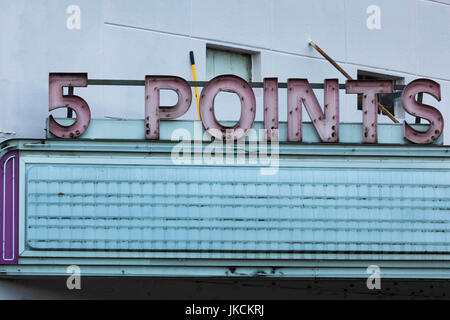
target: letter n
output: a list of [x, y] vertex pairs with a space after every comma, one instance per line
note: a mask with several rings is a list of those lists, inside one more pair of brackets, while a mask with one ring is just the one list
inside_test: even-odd
[[323, 112], [318, 101], [309, 83], [306, 79], [288, 79], [288, 112], [287, 116], [288, 124], [288, 141], [298, 142], [302, 142], [302, 105], [303, 103], [311, 119], [312, 123], [322, 142], [339, 142], [339, 85], [337, 79], [326, 79], [324, 83], [324, 110]]

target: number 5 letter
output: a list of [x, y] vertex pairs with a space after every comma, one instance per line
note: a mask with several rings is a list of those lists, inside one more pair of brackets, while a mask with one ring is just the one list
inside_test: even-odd
[[49, 111], [61, 108], [71, 108], [76, 114], [76, 120], [71, 126], [63, 126], [56, 122], [52, 115], [49, 116], [49, 129], [52, 134], [60, 138], [70, 138], [74, 139], [79, 137], [85, 132], [89, 125], [91, 117], [90, 109], [86, 101], [80, 97], [75, 95], [63, 95], [63, 87], [87, 87], [87, 81], [88, 77], [87, 73], [49, 73]]

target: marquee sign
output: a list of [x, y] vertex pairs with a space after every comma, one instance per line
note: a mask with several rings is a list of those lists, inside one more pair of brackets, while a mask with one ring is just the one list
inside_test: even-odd
[[[215, 78], [207, 83], [200, 95], [200, 116], [204, 127], [213, 137], [223, 140], [237, 140], [245, 136], [254, 123], [256, 112], [256, 100], [251, 85], [242, 78], [232, 75], [223, 75]], [[287, 83], [287, 112], [288, 142], [302, 142], [302, 110], [304, 106], [321, 141], [331, 143], [339, 143], [339, 86], [338, 79], [325, 79], [324, 84], [324, 108], [322, 109], [307, 79], [289, 79]], [[175, 76], [145, 76], [145, 137], [149, 140], [158, 140], [160, 135], [159, 120], [179, 118], [187, 112], [191, 104], [192, 98], [191, 88], [186, 80]], [[88, 79], [87, 73], [49, 73], [49, 111], [61, 108], [69, 108], [76, 112], [76, 120], [71, 126], [61, 126], [50, 114], [49, 121], [49, 130], [56, 137], [67, 139], [75, 139], [81, 136], [89, 126], [91, 115], [88, 103], [77, 95], [63, 95], [63, 87], [87, 87]], [[427, 131], [418, 131], [404, 121], [404, 138], [412, 143], [421, 144], [431, 144], [442, 135], [444, 124], [443, 117], [439, 110], [416, 100], [416, 95], [420, 93], [428, 93], [437, 100], [441, 100], [440, 84], [432, 80], [421, 78], [411, 82], [404, 88], [401, 98], [403, 107], [408, 114], [428, 120], [429, 124]], [[363, 94], [363, 143], [377, 143], [377, 94], [393, 93], [393, 82], [389, 80], [347, 80], [346, 85], [346, 94]], [[278, 78], [265, 78], [263, 83], [264, 91], [264, 126], [267, 140], [276, 139], [276, 135], [271, 133], [278, 131]], [[214, 99], [220, 91], [232, 92], [239, 96], [241, 103], [241, 113], [239, 121], [233, 127], [225, 127], [217, 121], [214, 111]], [[178, 97], [177, 103], [172, 106], [161, 106], [160, 101], [160, 91], [162, 90], [174, 90]]]

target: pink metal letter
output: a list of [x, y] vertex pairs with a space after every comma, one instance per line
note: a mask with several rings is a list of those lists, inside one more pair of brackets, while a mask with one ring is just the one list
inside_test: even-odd
[[363, 143], [377, 143], [377, 118], [378, 104], [377, 93], [392, 93], [393, 89], [393, 82], [390, 80], [348, 80], [346, 83], [346, 93], [354, 93], [363, 94]]
[[[232, 75], [221, 75], [213, 79], [206, 85], [202, 91], [200, 101], [200, 113], [203, 124], [208, 133], [217, 138], [223, 140], [237, 140], [243, 137], [252, 126], [255, 118], [256, 110], [256, 102], [254, 93], [249, 84], [242, 78]], [[214, 101], [217, 94], [222, 91], [233, 92], [239, 96], [241, 103], [241, 115], [239, 120], [233, 127], [226, 127], [221, 125], [217, 120], [214, 113]]]
[[278, 85], [278, 78], [265, 78], [264, 81], [264, 126], [266, 133], [266, 140], [270, 141], [275, 139], [278, 140]]
[[317, 99], [307, 79], [288, 79], [288, 141], [302, 142], [302, 105], [303, 103], [311, 119], [315, 129], [319, 136], [322, 142], [337, 142], [339, 138], [339, 88], [338, 79], [326, 79], [324, 83], [324, 99], [325, 107], [323, 112]]
[[404, 89], [402, 93], [402, 101], [403, 107], [408, 113], [417, 117], [424, 118], [430, 122], [430, 126], [426, 132], [419, 131], [412, 128], [408, 123], [404, 122], [404, 137], [409, 141], [418, 144], [430, 144], [439, 138], [443, 131], [444, 122], [442, 115], [439, 110], [429, 105], [418, 103], [415, 99], [416, 94], [423, 92], [428, 93], [439, 101], [441, 100], [441, 96], [440, 85], [435, 81], [427, 79], [417, 79], [408, 84]]
[[71, 126], [63, 126], [55, 121], [52, 115], [49, 116], [49, 129], [52, 134], [60, 138], [77, 138], [85, 132], [89, 125], [91, 117], [90, 109], [86, 101], [80, 97], [75, 95], [63, 95], [63, 87], [87, 87], [87, 81], [88, 77], [87, 73], [49, 73], [49, 111], [61, 108], [71, 108], [76, 114], [76, 120]]
[[[188, 111], [192, 100], [192, 93], [189, 84], [182, 78], [174, 76], [146, 76], [145, 81], [145, 92], [146, 96], [145, 105], [145, 117], [146, 131], [145, 135], [146, 139], [155, 140], [159, 139], [160, 125], [160, 119], [174, 119], [180, 117]], [[160, 106], [160, 89], [174, 90], [178, 96], [177, 104], [173, 106]]]

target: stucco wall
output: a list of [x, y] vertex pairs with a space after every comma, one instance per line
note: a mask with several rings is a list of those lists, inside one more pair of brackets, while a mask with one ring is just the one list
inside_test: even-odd
[[[23, 1], [0, 0], [0, 101], [1, 107], [0, 130], [17, 134], [0, 134], [1, 139], [13, 137], [44, 137], [45, 120], [48, 115], [48, 72], [89, 72], [89, 78], [124, 79], [143, 79], [146, 74], [171, 74], [192, 80], [188, 51], [193, 50], [196, 56], [198, 80], [205, 80], [206, 45], [218, 45], [251, 51], [256, 54], [253, 69], [253, 81], [260, 81], [265, 77], [277, 76], [280, 82], [292, 77], [307, 78], [312, 82], [322, 82], [324, 78], [339, 78], [342, 83], [346, 79], [307, 44], [312, 39], [334, 58], [355, 78], [358, 69], [401, 76], [408, 82], [419, 77], [431, 78], [441, 83], [442, 99], [440, 103], [427, 96], [424, 101], [438, 107], [447, 121], [450, 115], [450, 71], [447, 60], [450, 55], [450, 32], [448, 28], [450, 5], [448, 0], [435, 1], [425, 0], [353, 0], [289, 1], [251, 0], [247, 1], [155, 0], [136, 0], [131, 4], [126, 0], [66, 1], [47, 0]], [[127, 118], [144, 118], [144, 87], [107, 87], [91, 86], [76, 90], [90, 105], [94, 119], [109, 116]], [[341, 120], [345, 122], [361, 122], [361, 111], [356, 111], [356, 95], [347, 95], [341, 90]], [[371, 30], [365, 25], [369, 15], [366, 11], [371, 4], [380, 7], [381, 28]], [[66, 25], [72, 14], [65, 12], [71, 4], [80, 7], [80, 29], [69, 29]], [[230, 108], [217, 108], [218, 119], [225, 120], [237, 119], [239, 107], [234, 105]], [[280, 121], [286, 120], [286, 93], [280, 89]], [[262, 93], [257, 89], [257, 120], [262, 120]], [[183, 118], [191, 120], [196, 116], [195, 104]], [[445, 142], [450, 144], [450, 130], [445, 130]], [[171, 103], [175, 95], [167, 94], [163, 99]], [[64, 116], [65, 110], [56, 110], [54, 114]], [[380, 121], [390, 122], [388, 118], [380, 116]], [[318, 98], [322, 102], [321, 91], [317, 90]]]
[[[448, 27], [450, 12], [450, 0], [320, 0], [291, 1], [283, 0], [212, 1], [200, 0], [133, 0], [63, 0], [0, 0], [0, 140], [16, 137], [45, 137], [45, 120], [48, 116], [48, 72], [89, 72], [89, 78], [122, 79], [142, 79], [149, 74], [172, 74], [191, 80], [191, 72], [188, 52], [193, 49], [196, 56], [198, 80], [205, 80], [206, 45], [218, 45], [253, 52], [258, 57], [254, 62], [254, 81], [260, 81], [265, 77], [278, 77], [280, 82], [292, 78], [307, 78], [312, 82], [322, 82], [324, 78], [338, 78], [344, 83], [345, 78], [307, 44], [311, 39], [335, 58], [348, 73], [355, 78], [358, 69], [401, 76], [407, 83], [416, 78], [424, 77], [433, 79], [441, 84], [442, 100], [440, 104], [426, 95], [424, 101], [439, 108], [446, 122], [450, 124], [450, 70], [448, 60], [450, 53], [450, 31]], [[144, 87], [103, 87], [93, 86], [75, 91], [89, 102], [94, 119], [109, 116], [127, 118], [144, 118]], [[362, 115], [356, 108], [356, 97], [341, 92], [341, 120], [345, 122], [360, 122]], [[30, 288], [9, 280], [0, 280], [0, 297], [24, 298], [33, 295]], [[381, 10], [381, 29], [372, 30], [367, 28], [366, 21], [369, 16], [365, 11], [369, 5], [377, 5]], [[77, 5], [81, 11], [80, 29], [68, 29], [67, 20], [72, 14], [65, 12], [70, 5]], [[222, 110], [217, 114], [220, 120], [237, 119], [236, 108]], [[286, 118], [286, 94], [280, 90], [280, 121]], [[44, 290], [49, 286], [44, 282], [38, 287], [39, 297], [54, 297], [54, 290]], [[262, 119], [262, 94], [257, 90], [257, 121]], [[192, 107], [183, 119], [195, 119], [196, 109]], [[450, 129], [446, 127], [444, 139], [446, 144], [450, 144]], [[112, 280], [103, 284], [107, 288], [115, 285]], [[59, 110], [53, 114], [64, 116], [66, 112]], [[174, 98], [169, 95], [163, 99], [169, 102]], [[389, 122], [386, 118], [380, 116], [380, 121]], [[321, 102], [320, 91], [316, 91]]]

